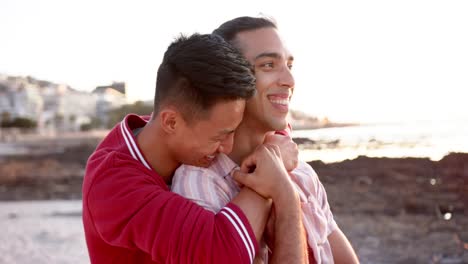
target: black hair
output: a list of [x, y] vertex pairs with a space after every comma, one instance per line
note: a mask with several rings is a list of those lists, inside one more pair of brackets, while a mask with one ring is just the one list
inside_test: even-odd
[[205, 113], [215, 104], [221, 101], [240, 99], [249, 99], [255, 92], [255, 78], [250, 64], [235, 48], [219, 36], [211, 34], [194, 34], [187, 37], [182, 35], [170, 44], [158, 69], [154, 102], [154, 112], [158, 113], [164, 105], [171, 105], [177, 108], [187, 120], [191, 120], [196, 115]]
[[228, 21], [224, 23], [214, 30], [213, 33], [222, 37], [230, 43], [235, 45], [234, 41], [237, 34], [241, 32], [259, 29], [262, 28], [277, 28], [276, 22], [272, 18], [260, 17], [252, 17], [244, 16], [242, 17], [238, 17]]

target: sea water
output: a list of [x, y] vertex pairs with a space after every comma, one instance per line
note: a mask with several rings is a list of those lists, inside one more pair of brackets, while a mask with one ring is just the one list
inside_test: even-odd
[[353, 159], [361, 155], [372, 157], [427, 157], [433, 160], [439, 160], [444, 156], [450, 152], [468, 152], [468, 120], [456, 120], [458, 121], [418, 122], [413, 122], [385, 124], [375, 124], [307, 130], [301, 130], [293, 131], [293, 137], [297, 137], [308, 138], [315, 143], [300, 145], [300, 158], [307, 161], [318, 160], [325, 162], [338, 162], [347, 159]]

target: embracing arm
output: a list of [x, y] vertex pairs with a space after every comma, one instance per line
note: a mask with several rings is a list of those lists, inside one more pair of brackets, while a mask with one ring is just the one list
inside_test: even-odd
[[238, 206], [246, 216], [255, 234], [258, 243], [262, 237], [263, 233], [272, 203], [270, 199], [265, 199], [247, 187], [239, 188], [230, 175], [219, 175], [211, 169], [183, 165], [175, 172], [172, 184], [172, 191], [181, 195], [186, 198], [217, 214], [224, 206], [230, 202]]
[[[209, 210], [216, 213], [224, 206], [230, 202], [230, 201], [240, 207], [246, 216], [253, 230], [258, 243], [260, 243], [272, 203], [270, 199], [265, 199], [247, 187], [243, 187], [237, 195], [236, 194], [239, 190], [237, 185], [230, 175], [218, 175], [215, 171], [205, 168], [196, 167], [187, 165], [182, 165], [175, 172], [172, 183], [172, 191], [175, 192]], [[256, 253], [254, 263], [259, 264], [263, 263], [263, 256], [267, 253], [263, 252], [264, 248], [261, 248], [262, 251]]]
[[[105, 242], [111, 245], [129, 249], [138, 249], [147, 253], [157, 262], [166, 263], [250, 263], [259, 247], [248, 217], [238, 205], [243, 206], [247, 201], [241, 201], [237, 204], [230, 203], [223, 207], [219, 213], [215, 214], [176, 194], [162, 187], [160, 182], [153, 176], [147, 175], [145, 171], [113, 168], [99, 173], [99, 177], [95, 179], [84, 194], [84, 217], [89, 228], [94, 229]], [[261, 223], [261, 220], [254, 220], [253, 223]]]

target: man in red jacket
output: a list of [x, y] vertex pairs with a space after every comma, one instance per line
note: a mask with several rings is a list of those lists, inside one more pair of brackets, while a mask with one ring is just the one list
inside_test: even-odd
[[[252, 73], [250, 64], [233, 48], [218, 35], [194, 35], [187, 37], [180, 37], [168, 47], [158, 71], [153, 115], [149, 118], [129, 114], [108, 135], [99, 145], [88, 161], [83, 186], [83, 221], [89, 254], [92, 263], [251, 263], [258, 249], [258, 242], [262, 235], [272, 202], [282, 205], [281, 219], [300, 220], [300, 201], [288, 177], [277, 145], [260, 145], [247, 160], [246, 165], [256, 166], [254, 171], [239, 177], [239, 181], [255, 190], [244, 187], [232, 201], [215, 214], [184, 198], [169, 191], [174, 170], [182, 163], [199, 166], [208, 166], [218, 153], [229, 153], [232, 148], [234, 131], [242, 119], [246, 100], [255, 93], [255, 78]], [[283, 263], [289, 263], [285, 257]]]

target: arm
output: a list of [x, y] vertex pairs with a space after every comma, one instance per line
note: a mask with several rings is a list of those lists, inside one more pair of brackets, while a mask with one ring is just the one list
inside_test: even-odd
[[360, 263], [350, 243], [342, 231], [337, 227], [328, 237], [329, 242], [332, 250], [334, 262], [338, 264], [353, 264]]
[[328, 241], [330, 245], [332, 251], [334, 262], [338, 264], [354, 264], [359, 263], [357, 256], [351, 244], [345, 235], [338, 226], [335, 221], [328, 202], [326, 191], [323, 185], [319, 180], [317, 176], [314, 171], [314, 173], [318, 183], [317, 184], [319, 201], [322, 209], [324, 212], [328, 222], [329, 230], [332, 230], [328, 237]]
[[271, 263], [307, 263], [307, 244], [305, 239], [306, 235], [305, 235], [301, 218], [301, 211], [299, 198], [295, 196], [295, 199], [279, 198], [275, 204], [276, 219], [274, 225], [275, 240], [274, 241], [274, 248], [272, 256]]
[[231, 202], [239, 207], [244, 213], [249, 221], [254, 233], [258, 243], [260, 243], [261, 238], [262, 238], [272, 203], [270, 199], [265, 199], [249, 188], [245, 186], [240, 192]]
[[[129, 249], [138, 249], [148, 253], [154, 261], [164, 263], [251, 263], [258, 246], [254, 233], [245, 214], [236, 204], [232, 203], [227, 205], [217, 214], [208, 211], [188, 200], [165, 189], [158, 178], [145, 171], [127, 168], [123, 170], [114, 164], [112, 168], [98, 173], [99, 177], [94, 180], [84, 195], [86, 214], [92, 219], [93, 227], [102, 239], [108, 244]], [[243, 206], [245, 202], [239, 201], [239, 205]]]
[[[241, 189], [239, 194], [239, 188], [231, 176], [225, 175], [229, 169], [227, 171], [210, 169], [186, 165], [182, 165], [175, 171], [172, 183], [172, 191], [181, 195], [186, 198], [195, 202], [206, 209], [216, 213], [220, 210], [234, 198], [233, 202], [241, 208], [246, 215], [254, 231], [258, 244], [262, 237], [266, 219], [265, 215], [268, 215], [271, 207], [271, 200], [266, 200], [250, 189], [246, 187]], [[262, 264], [266, 251], [266, 247], [261, 247], [260, 251], [255, 255], [254, 264]]]
[[231, 202], [237, 205], [244, 213], [253, 229], [258, 242], [262, 237], [264, 228], [266, 224], [271, 206], [271, 200], [265, 199], [258, 195], [257, 193], [246, 187], [240, 189], [230, 175], [220, 175], [226, 173], [221, 171], [216, 171], [209, 169], [185, 165], [181, 165], [176, 171], [174, 175], [171, 188], [173, 192], [177, 193], [188, 199], [217, 214], [227, 203]]
[[[266, 198], [272, 198], [275, 208], [276, 214], [274, 251], [271, 263], [306, 263], [307, 259], [306, 243], [301, 218], [301, 210], [299, 198], [291, 182], [281, 159], [281, 154], [277, 146], [265, 144], [258, 147], [255, 152], [244, 160], [241, 167], [241, 171], [235, 171], [234, 178], [239, 182], [251, 188], [261, 195]], [[251, 167], [256, 167], [253, 172], [247, 173]]]
[[[328, 202], [326, 191], [323, 185], [320, 181], [317, 175], [310, 165], [301, 161], [297, 169], [293, 172], [295, 181], [310, 201], [308, 203], [311, 207], [302, 208], [305, 215], [304, 221], [307, 231], [311, 238], [322, 240], [323, 239], [327, 239], [330, 245], [332, 255], [335, 263], [359, 263], [356, 255], [350, 243], [342, 231], [340, 230], [335, 221]], [[313, 244], [314, 242], [309, 240], [309, 242]], [[316, 238], [313, 234], [318, 235]]]

